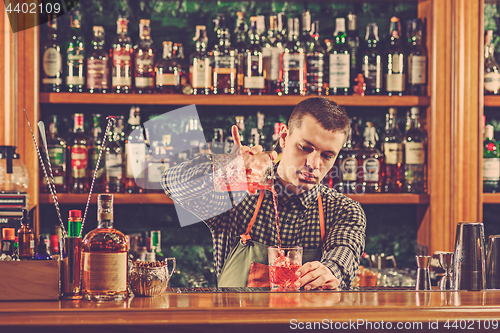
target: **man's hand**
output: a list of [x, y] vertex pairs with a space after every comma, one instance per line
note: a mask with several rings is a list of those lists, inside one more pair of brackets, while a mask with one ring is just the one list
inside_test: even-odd
[[332, 274], [331, 270], [318, 261], [312, 261], [314, 262], [309, 262], [301, 266], [295, 273], [300, 277], [296, 283], [296, 286], [301, 288], [303, 285], [305, 290], [318, 289], [337, 289], [341, 282]]

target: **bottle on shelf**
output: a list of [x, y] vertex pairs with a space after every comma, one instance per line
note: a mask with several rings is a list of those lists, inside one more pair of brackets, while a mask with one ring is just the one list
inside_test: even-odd
[[281, 89], [278, 95], [306, 95], [306, 71], [305, 56], [306, 48], [303, 42], [299, 38], [299, 31], [300, 27], [299, 22], [299, 18], [288, 18], [288, 40], [285, 44], [283, 51], [280, 57], [280, 75], [279, 79]]
[[264, 150], [270, 151], [272, 149], [272, 145], [273, 143], [268, 142], [267, 137], [264, 131], [264, 127], [265, 121], [264, 122], [265, 117], [264, 113], [260, 112], [257, 112], [257, 136], [258, 134], [257, 144], [261, 145], [262, 146]]
[[404, 179], [403, 162], [403, 137], [397, 126], [397, 112], [395, 108], [390, 108], [386, 120], [386, 126], [382, 144], [384, 157], [383, 170], [384, 177], [383, 182], [382, 192], [387, 193], [401, 193]]
[[270, 22], [267, 37], [262, 44], [263, 48], [263, 57], [264, 75], [266, 82], [266, 91], [270, 94], [278, 94], [280, 89], [279, 84], [280, 54], [283, 52], [284, 38], [282, 34], [283, 28], [284, 13], [270, 16], [269, 21]]
[[180, 91], [184, 94], [188, 95], [192, 94], [192, 90], [186, 70], [188, 70], [189, 66], [185, 59], [184, 52], [184, 48], [182, 43], [174, 43], [173, 48], [173, 57], [176, 61], [178, 65], [178, 68], [180, 76], [180, 87], [181, 87]]
[[128, 297], [127, 283], [128, 281], [128, 256], [129, 244], [125, 235], [114, 227], [113, 194], [99, 194], [97, 211], [98, 227], [87, 234], [83, 240], [82, 251], [82, 291], [84, 299], [100, 301], [123, 300]]
[[211, 146], [210, 146], [212, 154], [222, 154], [225, 152], [224, 147], [224, 140], [223, 129], [221, 128], [214, 128], [213, 136], [211, 142]]
[[49, 241], [46, 235], [40, 235], [38, 241], [37, 248], [36, 252], [34, 256], [34, 260], [51, 260], [53, 259], [49, 251]]
[[81, 30], [81, 15], [79, 10], [71, 10], [70, 27], [71, 34], [66, 45], [66, 64], [65, 68], [66, 78], [66, 90], [69, 92], [83, 92], [85, 84], [85, 46], [83, 34]]
[[341, 193], [357, 193], [358, 173], [358, 149], [355, 148], [352, 143], [352, 127], [349, 132], [345, 143], [343, 147], [337, 157], [336, 164], [337, 169], [338, 181], [334, 188]]
[[498, 63], [495, 58], [494, 53], [493, 30], [487, 30], [485, 38], [485, 51], [484, 74], [484, 94], [491, 95], [500, 95], [500, 71]]
[[423, 24], [422, 20], [417, 18], [408, 21], [407, 24], [408, 44], [410, 45], [408, 55], [408, 72], [407, 93], [410, 95], [414, 95], [423, 96], [427, 95], [427, 51], [423, 42], [422, 37]]
[[425, 133], [421, 128], [419, 116], [419, 107], [412, 107], [409, 113], [407, 122], [409, 123], [409, 127], [405, 132], [403, 144], [404, 144], [404, 171], [405, 177], [404, 188], [404, 192], [411, 193], [424, 193], [426, 189], [426, 146], [427, 142]]
[[88, 157], [87, 136], [84, 130], [84, 115], [81, 113], [74, 113], [74, 127], [72, 136], [68, 143], [69, 155], [68, 162], [68, 166], [70, 166], [71, 170], [68, 184], [69, 192], [74, 193], [87, 193], [89, 189], [89, 184], [87, 175]]
[[81, 210], [70, 210], [69, 212], [68, 225], [68, 237], [80, 237], [80, 233], [82, 225], [82, 214]]
[[244, 94], [245, 89], [244, 84], [246, 61], [247, 39], [246, 39], [248, 27], [245, 22], [245, 12], [237, 12], [236, 15], [237, 15], [236, 26], [234, 31], [235, 37], [234, 49], [236, 50], [237, 64], [237, 94]]
[[494, 127], [491, 125], [485, 125], [485, 136], [483, 144], [483, 192], [490, 193], [494, 193], [498, 191], [498, 187], [500, 180], [500, 151], [498, 142], [494, 138]]
[[101, 114], [92, 114], [93, 120], [92, 134], [88, 142], [88, 160], [87, 177], [90, 181], [94, 176], [95, 171], [95, 176], [93, 192], [98, 193], [104, 191], [104, 172], [105, 168], [104, 166], [105, 162], [104, 161], [105, 153], [103, 152], [99, 166], [97, 170], [95, 169], [97, 164], [102, 142], [102, 138], [101, 135], [102, 131], [100, 121], [101, 123]]
[[174, 93], [180, 93], [181, 85], [180, 79], [181, 75], [180, 67], [177, 61], [172, 57], [173, 43], [170, 41], [163, 41], [163, 56], [157, 63], [155, 67], [156, 79], [156, 86], [157, 92], [173, 94]]
[[237, 88], [237, 51], [231, 46], [229, 32], [226, 23], [225, 17], [223, 14], [219, 14], [216, 23], [216, 30], [218, 39], [218, 43], [214, 47], [212, 52], [213, 56], [213, 65], [212, 69], [213, 73], [213, 94], [228, 94], [235, 95]]
[[310, 14], [303, 16], [303, 23], [304, 27], [310, 26], [310, 35], [306, 42], [306, 55], [307, 85], [306, 83], [307, 90], [307, 94], [312, 94], [323, 95], [324, 81], [324, 71], [325, 67], [324, 65], [325, 51], [319, 41], [319, 21], [314, 21], [311, 25], [310, 20]]
[[351, 67], [350, 63], [351, 57], [348, 46], [346, 42], [345, 19], [343, 18], [336, 18], [336, 29], [334, 33], [335, 43], [329, 55], [329, 95], [348, 95], [350, 91], [351, 78], [350, 77]]
[[2, 229], [2, 244], [0, 260], [13, 261], [18, 260], [18, 254], [15, 247], [15, 229], [13, 228], [9, 228], [5, 227], [3, 228]]
[[388, 47], [385, 62], [385, 66], [386, 70], [385, 75], [385, 89], [388, 96], [403, 96], [405, 89], [406, 57], [404, 48], [401, 44], [401, 36], [400, 19], [392, 16], [390, 26], [390, 44]]
[[92, 51], [87, 60], [87, 90], [91, 93], [107, 93], [109, 90], [109, 81], [108, 57], [107, 53], [104, 49], [104, 28], [101, 26], [94, 26], [93, 29], [94, 37], [92, 41]]
[[118, 122], [117, 122], [112, 130], [108, 131], [107, 139], [108, 141], [105, 150], [105, 166], [104, 189], [105, 193], [119, 193], [124, 192], [124, 179], [123, 175], [124, 157], [124, 149], [120, 142], [120, 134]]
[[146, 145], [141, 125], [140, 111], [139, 107], [131, 106], [128, 122], [130, 126], [129, 134], [125, 143], [126, 161], [126, 165], [125, 192], [130, 193], [144, 193], [146, 189], [145, 179], [147, 179], [145, 174], [146, 172]]
[[161, 248], [161, 230], [152, 230], [151, 233], [151, 251], [155, 254], [156, 260], [164, 260], [165, 258]]
[[209, 95], [211, 92], [212, 73], [211, 60], [209, 54], [207, 54], [207, 48], [208, 40], [206, 34], [206, 27], [201, 25], [200, 26], [196, 26], [195, 51], [191, 56], [190, 61], [190, 83], [191, 83], [194, 95]]
[[366, 28], [366, 33], [365, 37], [366, 45], [361, 57], [361, 62], [362, 72], [364, 76], [366, 85], [366, 94], [371, 95], [380, 95], [383, 89], [382, 86], [382, 56], [379, 50], [379, 46], [378, 27], [376, 23], [369, 23]]
[[[67, 146], [65, 140], [58, 135], [58, 124], [57, 115], [52, 115], [52, 120], [48, 128], [47, 143], [48, 155], [49, 155], [52, 168], [52, 172], [54, 177], [54, 183], [56, 187], [56, 191], [59, 193], [67, 192], [67, 182], [66, 159], [66, 152]], [[44, 173], [41, 170], [40, 175], [42, 192], [50, 193]]]
[[265, 80], [263, 70], [263, 55], [262, 48], [260, 44], [260, 36], [257, 30], [257, 16], [250, 17], [250, 27], [248, 35], [250, 44], [246, 47], [244, 59], [245, 63], [244, 70], [244, 94], [251, 95], [262, 95], [265, 91]]
[[360, 150], [358, 162], [360, 172], [359, 179], [361, 193], [377, 193], [381, 192], [382, 175], [381, 174], [382, 168], [381, 168], [383, 157], [380, 151], [376, 147], [378, 136], [375, 128], [371, 122], [367, 122], [364, 132], [364, 139], [363, 148]]
[[132, 82], [133, 48], [131, 39], [128, 35], [128, 21], [125, 17], [120, 16], [117, 21], [117, 34], [113, 42], [111, 50], [110, 48], [111, 74], [111, 90], [115, 93], [130, 93], [132, 90]]
[[61, 92], [63, 81], [62, 77], [63, 75], [63, 69], [61, 47], [58, 38], [58, 20], [55, 14], [49, 14], [47, 25], [47, 36], [46, 40], [43, 44], [42, 67], [41, 79], [42, 87], [42, 91], [47, 92]]
[[139, 40], [134, 47], [134, 76], [135, 92], [141, 94], [147, 93], [149, 94], [154, 92], [155, 84], [155, 51], [153, 47], [153, 42], [150, 36], [150, 19], [141, 19], [139, 27]]
[[30, 221], [27, 208], [22, 210], [21, 226], [18, 230], [18, 242], [19, 246], [18, 249], [19, 259], [24, 260], [32, 260], [34, 256], [35, 241], [34, 237], [34, 233], [30, 226]]
[[351, 86], [353, 86], [357, 83], [354, 80], [357, 76], [359, 72], [358, 52], [359, 48], [359, 38], [357, 34], [357, 15], [353, 13], [349, 12], [347, 16], [347, 23], [346, 42], [348, 46], [350, 55], [350, 65], [351, 70], [350, 74], [351, 82]]

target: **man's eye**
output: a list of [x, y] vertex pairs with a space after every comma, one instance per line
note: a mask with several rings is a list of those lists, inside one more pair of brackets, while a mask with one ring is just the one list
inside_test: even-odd
[[310, 152], [314, 150], [310, 147], [299, 144], [300, 149], [306, 151], [306, 152]]
[[333, 156], [331, 155], [323, 155], [323, 157], [325, 160], [329, 160], [333, 158]]

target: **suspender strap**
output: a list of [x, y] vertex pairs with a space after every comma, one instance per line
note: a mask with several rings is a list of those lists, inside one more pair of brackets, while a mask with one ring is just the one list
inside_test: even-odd
[[323, 205], [320, 192], [318, 194], [318, 202], [319, 214], [320, 224], [321, 240], [322, 244], [324, 244], [325, 234], [325, 225], [324, 214]]
[[265, 190], [261, 190], [253, 216], [249, 224], [245, 233], [241, 235], [240, 236], [243, 243], [245, 245], [247, 241], [251, 239], [251, 237], [249, 234], [255, 222], [263, 200], [265, 192]]

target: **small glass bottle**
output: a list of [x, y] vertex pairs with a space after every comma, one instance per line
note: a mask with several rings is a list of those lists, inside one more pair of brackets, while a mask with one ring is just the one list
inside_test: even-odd
[[[52, 115], [52, 120], [48, 129], [47, 144], [48, 154], [50, 158], [56, 191], [59, 193], [63, 193], [67, 191], [66, 153], [67, 146], [65, 140], [58, 135], [58, 124], [57, 115]], [[42, 170], [40, 174], [43, 192], [49, 193], [49, 189], [47, 185], [47, 181], [44, 174]]]
[[125, 142], [126, 162], [126, 166], [125, 191], [128, 193], [144, 193], [146, 190], [145, 180], [147, 179], [146, 174], [146, 144], [141, 126], [140, 125], [141, 120], [140, 115], [140, 108], [133, 106], [130, 111], [128, 122], [130, 126], [130, 131]]
[[124, 153], [123, 148], [120, 143], [120, 133], [118, 129], [118, 122], [114, 127], [114, 129], [109, 131], [107, 137], [108, 141], [105, 150], [105, 172], [104, 191], [107, 193], [119, 193], [124, 192], [124, 184], [123, 169], [124, 159], [123, 157]]
[[42, 71], [41, 75], [42, 81], [42, 91], [47, 92], [61, 92], [63, 81], [62, 77], [63, 75], [63, 68], [61, 48], [58, 38], [58, 21], [55, 14], [49, 14], [47, 25], [48, 25], [47, 34], [47, 38], [43, 45], [42, 66]]
[[82, 225], [82, 219], [81, 210], [70, 210], [69, 212], [68, 227], [68, 237], [80, 237], [80, 233]]
[[351, 81], [351, 86], [354, 86], [356, 82], [354, 81], [358, 74], [359, 68], [358, 54], [359, 46], [359, 38], [357, 34], [357, 15], [353, 13], [349, 12], [347, 16], [347, 25], [346, 40], [349, 50], [350, 56], [350, 61], [351, 71], [350, 75]]
[[231, 47], [229, 32], [227, 28], [224, 15], [219, 14], [216, 26], [217, 35], [219, 39], [218, 44], [214, 46], [213, 53], [213, 65], [212, 69], [213, 73], [213, 94], [228, 94], [235, 95], [237, 88], [237, 53], [235, 48]]
[[348, 193], [352, 194], [356, 193], [357, 180], [358, 170], [358, 150], [353, 146], [352, 137], [352, 127], [348, 134], [346, 141], [337, 158], [336, 165], [337, 163], [339, 181], [334, 188], [341, 193]]
[[173, 58], [172, 53], [173, 43], [170, 41], [163, 41], [163, 56], [158, 62], [155, 67], [156, 79], [156, 86], [157, 92], [162, 93], [166, 93], [171, 94], [176, 93], [180, 93], [181, 85], [180, 79], [181, 75], [180, 67], [177, 61]]
[[177, 62], [180, 78], [180, 91], [184, 94], [188, 94], [186, 95], [192, 94], [192, 89], [190, 84], [188, 75], [187, 71], [189, 68], [189, 66], [184, 55], [184, 47], [182, 43], [173, 43], [173, 59]]
[[345, 19], [343, 18], [336, 18], [336, 30], [334, 34], [335, 39], [335, 43], [329, 55], [329, 95], [348, 95], [350, 91], [351, 79], [350, 75], [351, 69], [350, 63], [351, 59], [349, 48], [346, 42]]
[[500, 68], [495, 58], [494, 53], [493, 30], [488, 30], [485, 37], [485, 51], [484, 74], [484, 93], [488, 95], [500, 95]]
[[382, 181], [381, 172], [382, 153], [375, 147], [378, 140], [378, 136], [375, 128], [371, 122], [367, 122], [364, 133], [364, 141], [363, 148], [360, 150], [358, 162], [360, 172], [359, 179], [361, 186], [361, 193], [377, 193], [381, 192], [381, 185]]
[[74, 114], [74, 126], [73, 135], [69, 142], [68, 148], [69, 150], [69, 163], [71, 170], [69, 180], [69, 191], [72, 193], [87, 193], [89, 189], [89, 184], [87, 176], [88, 155], [87, 136], [84, 131], [84, 116], [81, 112]]
[[311, 26], [311, 34], [306, 43], [306, 56], [307, 78], [307, 94], [315, 94], [322, 95], [326, 92], [323, 91], [324, 85], [324, 65], [325, 51], [319, 41], [319, 21], [315, 21]]
[[34, 256], [34, 252], [35, 242], [34, 235], [33, 231], [30, 226], [30, 220], [28, 214], [28, 210], [23, 208], [22, 213], [23, 215], [21, 219], [21, 226], [18, 232], [18, 241], [19, 245], [18, 250], [19, 258], [22, 260], [32, 260]]
[[234, 32], [235, 37], [235, 41], [233, 45], [237, 53], [237, 94], [244, 94], [244, 86], [245, 68], [246, 62], [245, 58], [246, 56], [247, 42], [246, 38], [248, 27], [245, 22], [245, 12], [237, 12], [236, 15], [237, 15], [236, 26]]
[[427, 51], [422, 40], [422, 36], [423, 24], [422, 20], [417, 18], [408, 21], [407, 26], [408, 42], [410, 46], [408, 56], [407, 94], [412, 95], [416, 95], [423, 96], [427, 95]]
[[134, 47], [134, 51], [135, 55], [134, 60], [134, 70], [135, 92], [140, 94], [145, 93], [153, 93], [155, 86], [155, 73], [154, 69], [155, 61], [155, 52], [153, 48], [153, 42], [150, 36], [150, 20], [146, 19], [140, 19], [139, 34], [140, 38], [138, 42]]
[[68, 92], [83, 92], [85, 84], [85, 72], [84, 68], [85, 60], [85, 44], [82, 31], [81, 30], [81, 15], [79, 10], [72, 10], [71, 15], [70, 24], [71, 34], [67, 43], [66, 48], [66, 88]]
[[18, 259], [17, 254], [15, 248], [15, 229], [13, 228], [3, 228], [2, 231], [2, 260], [16, 260]]
[[406, 58], [405, 51], [401, 43], [401, 38], [400, 20], [396, 17], [392, 17], [390, 27], [390, 44], [388, 47], [387, 55], [385, 61], [385, 89], [388, 96], [402, 96], [405, 91]]
[[212, 72], [211, 61], [209, 54], [207, 54], [207, 48], [208, 40], [206, 36], [206, 26], [196, 26], [196, 32], [195, 47], [196, 51], [191, 55], [190, 62], [190, 80], [193, 90], [193, 95], [207, 95], [211, 93]]
[[384, 157], [383, 170], [384, 175], [382, 191], [385, 193], [401, 193], [404, 180], [403, 159], [403, 137], [397, 126], [397, 112], [395, 108], [390, 108], [386, 120], [386, 127], [382, 144]]
[[128, 20], [124, 17], [120, 16], [117, 21], [117, 34], [114, 39], [113, 44], [110, 50], [111, 72], [111, 88], [114, 93], [130, 93], [132, 90], [132, 70], [133, 48], [130, 36], [128, 34]]
[[244, 93], [248, 95], [260, 95], [265, 92], [265, 80], [263, 70], [263, 57], [262, 48], [260, 44], [260, 36], [257, 30], [257, 16], [250, 17], [251, 26], [248, 35], [250, 43], [246, 49], [244, 59], [245, 63], [244, 70]]
[[498, 187], [500, 180], [500, 151], [498, 142], [494, 138], [494, 127], [491, 125], [485, 125], [485, 136], [483, 144], [483, 192], [488, 193], [493, 193], [498, 191]]
[[382, 56], [379, 50], [378, 44], [379, 42], [378, 31], [378, 27], [376, 23], [369, 23], [366, 28], [366, 34], [365, 38], [366, 42], [366, 47], [362, 54], [361, 61], [362, 61], [361, 68], [365, 79], [366, 87], [366, 95], [380, 95], [382, 92]]
[[[427, 140], [425, 132], [421, 128], [419, 117], [419, 107], [412, 107], [409, 113], [409, 129], [405, 132], [404, 139], [404, 171], [405, 177], [404, 192], [411, 193], [424, 193], [426, 189], [426, 152]], [[499, 171], [499, 178], [500, 176], [500, 169]]]
[[41, 235], [40, 234], [36, 252], [34, 256], [34, 260], [51, 260], [53, 259], [49, 251], [49, 241], [46, 235]]
[[107, 93], [109, 90], [109, 82], [108, 76], [109, 72], [108, 65], [108, 56], [104, 48], [104, 28], [101, 26], [94, 26], [93, 29], [94, 37], [92, 41], [92, 46], [93, 50], [87, 60], [87, 88], [90, 93]]

